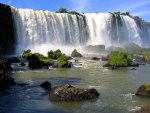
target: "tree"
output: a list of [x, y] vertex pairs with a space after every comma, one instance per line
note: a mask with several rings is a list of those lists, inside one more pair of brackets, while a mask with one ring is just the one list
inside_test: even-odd
[[67, 9], [63, 7], [61, 8], [56, 12], [59, 13], [67, 13]]

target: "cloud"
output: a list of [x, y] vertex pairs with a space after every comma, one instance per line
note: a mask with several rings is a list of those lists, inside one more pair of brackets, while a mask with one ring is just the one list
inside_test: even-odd
[[142, 16], [149, 15], [150, 13], [150, 11], [145, 11], [141, 12], [133, 13], [133, 15], [138, 16]]
[[10, 5], [11, 5], [12, 1], [8, 1], [7, 4]]
[[128, 8], [125, 8], [121, 10], [123, 11], [130, 11], [140, 8], [149, 4], [150, 4], [150, 1], [141, 1], [143, 2], [138, 2], [135, 4], [134, 2], [135, 5], [128, 6]]
[[71, 1], [73, 5], [72, 10], [77, 10], [75, 11], [81, 12], [86, 10], [86, 5], [88, 4], [88, 0], [71, 0]]

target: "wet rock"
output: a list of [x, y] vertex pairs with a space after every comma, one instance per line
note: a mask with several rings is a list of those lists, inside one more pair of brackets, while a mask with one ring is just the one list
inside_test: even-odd
[[143, 107], [139, 110], [134, 113], [150, 113], [150, 106], [145, 106], [147, 107]]
[[136, 68], [132, 68], [131, 70], [136, 70]]
[[23, 87], [27, 85], [26, 83], [18, 83], [17, 86]]
[[13, 57], [11, 61], [11, 63], [19, 63], [20, 61], [20, 59], [16, 57]]
[[139, 67], [139, 63], [133, 62], [130, 63], [126, 66], [131, 67]]
[[92, 57], [91, 60], [100, 60], [100, 58], [94, 57]]
[[148, 83], [145, 84], [139, 87], [136, 93], [136, 95], [141, 96], [150, 97], [150, 84]]
[[21, 66], [25, 66], [27, 64], [23, 63], [20, 63]]
[[16, 83], [12, 77], [8, 75], [3, 75], [5, 74], [1, 75], [0, 76], [0, 90], [3, 89], [4, 89], [10, 86], [16, 85]]
[[109, 57], [108, 59], [108, 56], [102, 56], [101, 60], [102, 58], [102, 61], [108, 61]]
[[81, 101], [85, 100], [98, 98], [100, 94], [98, 92], [96, 89], [82, 89], [76, 88], [68, 84], [64, 85], [58, 86], [56, 86], [51, 89], [49, 99], [52, 101]]
[[112, 66], [108, 63], [107, 63], [102, 66], [104, 67], [108, 67]]
[[51, 90], [51, 84], [47, 81], [45, 81], [45, 82], [40, 85], [40, 86], [46, 90]]

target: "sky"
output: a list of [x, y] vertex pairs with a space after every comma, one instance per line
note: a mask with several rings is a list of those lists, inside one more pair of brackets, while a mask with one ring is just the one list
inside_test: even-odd
[[0, 3], [4, 3], [15, 7], [18, 8], [27, 8], [41, 10], [47, 10], [55, 12], [56, 11], [61, 7], [64, 7], [68, 9], [68, 11], [72, 11], [83, 12], [119, 12], [117, 11], [124, 12], [129, 12], [132, 14], [130, 15], [138, 16], [142, 17], [145, 21], [150, 22], [150, 0], [0, 0]]

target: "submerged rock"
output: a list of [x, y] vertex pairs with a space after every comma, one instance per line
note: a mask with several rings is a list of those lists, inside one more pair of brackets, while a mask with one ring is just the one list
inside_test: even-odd
[[100, 60], [100, 58], [94, 57], [92, 57], [91, 60]]
[[141, 96], [150, 97], [150, 83], [147, 83], [139, 87], [136, 93], [136, 95]]
[[44, 81], [46, 82], [43, 82], [40, 86], [46, 90], [51, 90], [51, 85], [48, 81]]
[[3, 89], [4, 89], [10, 86], [16, 85], [16, 83], [12, 77], [8, 75], [3, 75], [5, 74], [1, 75], [0, 76], [0, 90]]
[[56, 86], [51, 89], [49, 99], [52, 101], [81, 101], [85, 100], [98, 98], [100, 94], [98, 92], [96, 89], [82, 89], [76, 88], [68, 84], [64, 85], [58, 86]]
[[150, 113], [150, 106], [145, 106], [147, 107], [143, 107], [139, 110], [134, 113]]

